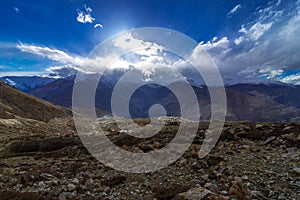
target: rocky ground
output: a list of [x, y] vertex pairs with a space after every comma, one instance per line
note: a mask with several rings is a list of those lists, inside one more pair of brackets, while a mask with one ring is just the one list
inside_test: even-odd
[[[262, 199], [300, 199], [300, 123], [269, 123], [227, 122], [218, 143], [210, 154], [202, 160], [197, 156], [209, 123], [201, 122], [198, 129], [198, 134], [188, 151], [177, 161], [165, 168], [158, 171], [144, 174], [133, 174], [121, 172], [105, 166], [90, 155], [81, 143], [70, 119], [54, 119], [48, 122], [43, 122], [21, 118], [15, 119], [0, 119], [0, 199], [149, 199]], [[146, 152], [163, 147], [175, 135], [178, 125], [175, 123], [170, 123], [156, 136], [150, 139], [137, 140], [120, 131], [110, 119], [101, 122], [104, 126], [109, 138], [116, 144], [124, 149], [134, 152]], [[198, 126], [198, 123], [191, 123], [191, 126]]]

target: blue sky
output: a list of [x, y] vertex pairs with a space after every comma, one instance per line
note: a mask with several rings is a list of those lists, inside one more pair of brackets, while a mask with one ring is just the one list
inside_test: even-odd
[[155, 0], [150, 1], [138, 0], [132, 1], [115, 0], [99, 1], [93, 0], [87, 1], [77, 0], [8, 0], [0, 2], [0, 28], [0, 75], [13, 74], [37, 74], [43, 72], [50, 72], [65, 71], [78, 68], [79, 62], [72, 61], [82, 59], [98, 44], [105, 39], [122, 31], [142, 27], [160, 27], [169, 28], [184, 33], [198, 42], [200, 47], [206, 50], [213, 58], [224, 76], [232, 79], [236, 76], [250, 78], [260, 77], [282, 81], [287, 83], [300, 84], [300, 0], [242, 1], [199, 0], [179, 1]]

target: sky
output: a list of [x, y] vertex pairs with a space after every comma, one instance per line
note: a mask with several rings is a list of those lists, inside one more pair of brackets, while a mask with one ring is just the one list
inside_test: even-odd
[[106, 39], [121, 32], [136, 28], [147, 27], [159, 27], [171, 29], [185, 34], [195, 40], [199, 44], [195, 49], [200, 48], [206, 50], [215, 62], [222, 74], [224, 79], [250, 79], [261, 78], [280, 81], [286, 83], [300, 85], [300, 0], [241, 1], [227, 0], [192, 0], [186, 1], [152, 0], [131, 0], [127, 1], [119, 0], [77, 0], [22, 0], [0, 1], [0, 76], [9, 75], [34, 75], [50, 73], [60, 76], [65, 76], [79, 70], [85, 57], [100, 43]]

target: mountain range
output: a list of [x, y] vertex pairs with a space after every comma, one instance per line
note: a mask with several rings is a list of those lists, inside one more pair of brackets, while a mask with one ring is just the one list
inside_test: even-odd
[[4, 81], [4, 82], [13, 87], [17, 88], [22, 91], [27, 92], [28, 92], [38, 87], [43, 86], [55, 80], [57, 80], [56, 79], [48, 77], [32, 76], [3, 76], [5, 77], [0, 77], [0, 80]]
[[[227, 114], [226, 119], [232, 121], [246, 120], [255, 122], [260, 121], [300, 121], [300, 87], [267, 80], [259, 81], [244, 81], [239, 82], [231, 81], [225, 85], [227, 100]], [[58, 79], [43, 77], [36, 77], [2, 77], [1, 79], [8, 84], [29, 94], [57, 105], [70, 108], [72, 105], [72, 94], [75, 76], [71, 76]], [[164, 106], [168, 116], [180, 116], [180, 107], [176, 98], [172, 92], [166, 87], [154, 84], [146, 84], [136, 90], [131, 98], [129, 107], [130, 113], [132, 118], [143, 117], [149, 117], [148, 111], [152, 104], [160, 104]], [[103, 76], [100, 80], [97, 88], [95, 97], [96, 107], [97, 108], [111, 114], [111, 95], [119, 77]], [[189, 82], [197, 96], [201, 113], [201, 120], [210, 120], [210, 112], [211, 102], [208, 89], [205, 85], [200, 85], [192, 79], [188, 79]], [[186, 108], [193, 112], [193, 105]], [[178, 81], [170, 84], [183, 84]], [[93, 79], [93, 74], [87, 77]], [[134, 83], [126, 83], [129, 84], [136, 84]]]

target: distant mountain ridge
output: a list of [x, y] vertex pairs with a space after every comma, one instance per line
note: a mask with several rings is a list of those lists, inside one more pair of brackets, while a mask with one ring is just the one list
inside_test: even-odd
[[[227, 119], [230, 120], [269, 121], [300, 121], [300, 86], [290, 85], [278, 82], [265, 80], [245, 80], [238, 82], [230, 81], [225, 85], [227, 96], [227, 103], [228, 107], [227, 114]], [[41, 77], [2, 77], [2, 79], [8, 80], [12, 80], [16, 83], [13, 86], [37, 97], [58, 105], [65, 107], [72, 107], [72, 94], [75, 76], [70, 76], [64, 78], [56, 79]], [[130, 102], [130, 112], [133, 117], [148, 117], [148, 111], [150, 106], [154, 104], [161, 104], [165, 106], [168, 115], [173, 116], [180, 116], [180, 107], [177, 100], [174, 96], [167, 88], [152, 84], [146, 84], [135, 92]], [[115, 76], [103, 75], [99, 83], [96, 94], [96, 107], [99, 109], [109, 113], [111, 112], [111, 96], [118, 79], [123, 74], [118, 74]], [[197, 95], [198, 100], [200, 107], [202, 119], [207, 121], [210, 117], [210, 99], [207, 87], [192, 79], [187, 79]], [[87, 78], [93, 79], [97, 76], [91, 75]], [[194, 106], [186, 108], [192, 111]], [[132, 82], [125, 84], [131, 85], [136, 83]]]
[[[300, 87], [292, 85], [273, 83], [272, 82], [262, 83], [244, 83], [226, 86], [227, 100], [228, 109], [227, 112], [227, 120], [271, 121], [300, 121]], [[147, 117], [149, 107], [154, 104], [160, 104], [165, 105], [169, 115], [178, 116], [180, 115], [178, 102], [172, 93], [163, 87], [146, 84], [137, 91], [131, 99], [130, 104], [130, 111], [133, 117]], [[71, 76], [66, 78], [60, 79], [53, 81], [48, 84], [38, 87], [28, 93], [61, 106], [72, 107], [72, 93], [75, 76]], [[116, 81], [108, 76], [102, 76], [97, 89], [96, 96], [96, 107], [107, 112], [111, 112], [111, 95], [115, 85]], [[206, 86], [197, 85], [191, 82], [192, 87], [197, 95], [203, 120], [208, 120], [210, 117], [210, 97]], [[193, 106], [186, 109], [191, 109], [192, 113]]]
[[47, 84], [57, 79], [48, 77], [32, 76], [3, 76], [5, 77], [0, 77], [0, 81], [1, 80], [9, 85], [18, 89], [22, 91], [27, 92], [32, 90], [36, 88]]

